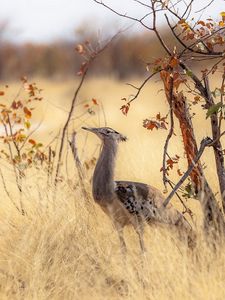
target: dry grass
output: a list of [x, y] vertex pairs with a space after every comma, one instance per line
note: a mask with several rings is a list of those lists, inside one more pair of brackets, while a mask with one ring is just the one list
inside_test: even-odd
[[[109, 220], [93, 202], [91, 198], [86, 200], [78, 187], [73, 189], [77, 182], [71, 156], [69, 160], [70, 170], [69, 179], [65, 174], [65, 181], [59, 185], [56, 200], [52, 202], [52, 189], [46, 187], [46, 174], [41, 171], [31, 171], [23, 183], [24, 189], [22, 200], [26, 208], [27, 216], [21, 216], [14, 207], [1, 185], [0, 222], [0, 299], [168, 299], [225, 299], [225, 261], [224, 248], [217, 251], [210, 249], [202, 237], [200, 228], [198, 228], [198, 243], [194, 252], [190, 253], [185, 246], [174, 235], [164, 228], [146, 228], [145, 241], [148, 250], [145, 256], [141, 257], [136, 235], [131, 228], [127, 228], [125, 235], [129, 250], [125, 261], [121, 255], [117, 236]], [[153, 116], [159, 111], [167, 112], [163, 94], [157, 95], [158, 84], [152, 84], [137, 102], [128, 117], [123, 117], [119, 111], [122, 96], [130, 93], [130, 88], [109, 79], [88, 81], [78, 101], [94, 97], [103, 101], [108, 125], [128, 135], [130, 141], [121, 145], [116, 172], [116, 178], [144, 181], [163, 189], [159, 170], [161, 166], [162, 148], [166, 132], [157, 132], [149, 133], [141, 127], [142, 118]], [[50, 102], [46, 102], [36, 117], [44, 116], [43, 126], [40, 131], [43, 140], [50, 140], [59, 128], [66, 114], [51, 104], [67, 108], [73, 91], [73, 82], [54, 85], [50, 82], [44, 82], [40, 84], [45, 90], [45, 98]], [[90, 136], [85, 144], [85, 133], [79, 132], [78, 148], [84, 151], [82, 160], [89, 159], [98, 141]], [[18, 197], [11, 171], [6, 169], [4, 164], [2, 168], [10, 196], [18, 203]], [[218, 189], [211, 150], [208, 150], [204, 159], [207, 164], [207, 174], [216, 190]], [[201, 110], [196, 120], [199, 138], [210, 133]], [[172, 154], [183, 152], [178, 130], [170, 149]], [[102, 114], [85, 121], [90, 125], [104, 125]], [[190, 204], [195, 212], [197, 220], [201, 219], [198, 202], [193, 200]], [[79, 128], [85, 117], [80, 122], [77, 118], [70, 127]], [[90, 194], [90, 181], [84, 182]], [[173, 199], [174, 204], [181, 209], [177, 200]], [[78, 107], [77, 116], [84, 108]], [[176, 171], [172, 178], [177, 179]], [[87, 173], [89, 178], [92, 170]], [[181, 166], [186, 167], [184, 162]]]

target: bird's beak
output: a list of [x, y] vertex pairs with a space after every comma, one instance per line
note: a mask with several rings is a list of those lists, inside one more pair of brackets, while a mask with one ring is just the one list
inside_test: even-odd
[[82, 127], [82, 129], [92, 132], [96, 132], [96, 128], [92, 128]]

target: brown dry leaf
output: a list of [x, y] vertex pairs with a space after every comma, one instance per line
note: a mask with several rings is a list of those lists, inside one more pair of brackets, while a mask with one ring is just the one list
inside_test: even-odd
[[32, 115], [31, 111], [26, 107], [24, 107], [25, 118], [26, 117], [28, 119], [30, 119]]
[[35, 144], [36, 146], [36, 141], [32, 139], [29, 139], [28, 142], [34, 146]]
[[94, 98], [92, 98], [92, 101], [94, 105], [98, 105], [98, 103], [96, 99]]
[[179, 64], [179, 60], [175, 57], [173, 57], [170, 62], [169, 65], [173, 68], [177, 67]]
[[124, 115], [128, 115], [126, 114], [128, 113], [130, 106], [129, 102], [128, 104], [122, 106], [120, 109]]

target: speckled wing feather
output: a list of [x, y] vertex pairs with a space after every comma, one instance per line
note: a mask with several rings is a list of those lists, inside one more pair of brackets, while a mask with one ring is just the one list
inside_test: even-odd
[[157, 202], [153, 193], [151, 194], [149, 190], [149, 186], [146, 184], [136, 182], [122, 181], [116, 181], [115, 191], [117, 195], [118, 198], [129, 212], [130, 213], [137, 216], [142, 217], [147, 221], [153, 220], [157, 218]]
[[148, 223], [157, 222], [176, 225], [181, 225], [177, 223], [184, 223], [186, 222], [182, 214], [179, 212], [170, 204], [165, 208], [163, 206], [164, 197], [159, 190], [153, 187], [146, 184], [137, 182], [121, 181], [115, 181], [115, 191], [117, 195], [119, 201], [123, 204], [130, 214], [136, 215], [145, 219]]

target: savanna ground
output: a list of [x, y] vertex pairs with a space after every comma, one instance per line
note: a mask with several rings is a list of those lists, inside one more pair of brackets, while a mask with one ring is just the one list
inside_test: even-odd
[[[195, 215], [198, 237], [196, 249], [191, 253], [184, 244], [165, 228], [153, 227], [146, 228], [145, 239], [147, 252], [142, 258], [136, 234], [128, 227], [125, 232], [128, 249], [126, 262], [121, 255], [117, 235], [109, 220], [93, 202], [92, 198], [88, 199], [84, 197], [79, 186], [73, 158], [68, 147], [67, 166], [63, 171], [64, 180], [59, 184], [56, 197], [53, 202], [53, 188], [47, 186], [47, 173], [43, 170], [30, 170], [23, 180], [23, 190], [22, 199], [27, 215], [21, 216], [11, 202], [19, 203], [19, 196], [11, 168], [1, 159], [1, 168], [9, 194], [8, 196], [1, 181], [0, 224], [0, 299], [172, 299], [225, 299], [225, 253], [223, 248], [216, 252], [207, 245], [201, 233], [201, 214], [199, 204], [195, 199], [188, 202]], [[116, 170], [116, 178], [146, 182], [157, 187], [163, 191], [161, 167], [163, 146], [167, 131], [148, 131], [141, 126], [144, 118], [154, 116], [160, 111], [163, 116], [167, 113], [166, 100], [159, 83], [151, 82], [132, 106], [127, 118], [118, 110], [122, 104], [121, 98], [133, 92], [131, 87], [111, 79], [88, 79], [81, 92], [78, 104], [94, 98], [104, 106], [104, 114], [100, 105], [95, 107], [95, 115], [83, 114], [85, 109], [83, 104], [78, 105], [70, 126], [69, 134], [74, 128], [78, 132], [77, 143], [80, 159], [89, 163], [93, 156], [98, 157], [99, 141], [95, 136], [88, 135], [79, 128], [83, 125], [94, 126], [104, 126], [106, 121], [109, 126], [128, 136], [128, 141], [120, 145]], [[74, 89], [74, 81], [68, 80], [54, 82], [38, 79], [37, 84], [44, 89], [44, 100], [35, 116], [36, 124], [41, 121], [41, 125], [35, 133], [36, 137], [46, 144], [54, 138], [65, 120]], [[205, 113], [198, 104], [195, 109], [196, 116], [194, 122], [199, 139], [211, 133], [205, 118]], [[218, 190], [212, 150], [208, 149], [204, 157], [207, 176], [213, 184], [214, 191]], [[183, 151], [178, 127], [170, 149], [171, 155], [179, 154], [183, 159]], [[91, 194], [90, 180], [93, 170], [93, 165], [86, 172], [85, 188]], [[10, 83], [12, 96], [16, 95], [19, 85]], [[183, 209], [175, 197], [172, 202], [179, 210]], [[172, 180], [178, 180], [176, 169], [171, 172]], [[184, 172], [185, 163], [178, 165]]]

